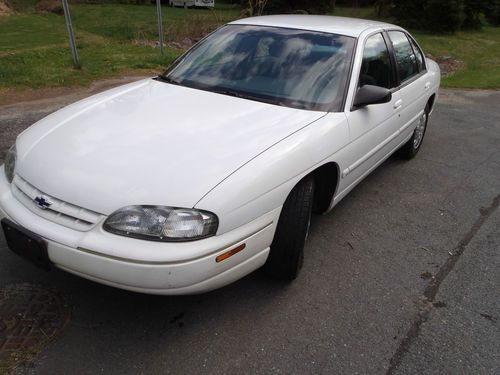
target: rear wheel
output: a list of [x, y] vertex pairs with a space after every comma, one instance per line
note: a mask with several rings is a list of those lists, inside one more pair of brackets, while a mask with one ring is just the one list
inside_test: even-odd
[[409, 141], [402, 146], [399, 152], [401, 156], [407, 159], [411, 159], [416, 156], [422, 144], [426, 130], [429, 116], [430, 108], [428, 103], [425, 108], [423, 113], [419, 119], [416, 127], [412, 136]]
[[264, 270], [267, 275], [276, 279], [290, 281], [296, 278], [303, 264], [305, 242], [308, 234], [313, 204], [314, 188], [314, 179], [311, 177], [307, 177], [297, 184], [291, 192], [285, 202], [282, 209], [271, 248], [269, 256], [264, 266]]

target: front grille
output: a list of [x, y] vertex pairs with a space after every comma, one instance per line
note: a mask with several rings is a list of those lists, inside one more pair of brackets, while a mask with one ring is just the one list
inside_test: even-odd
[[[66, 202], [51, 196], [39, 190], [16, 174], [12, 184], [12, 191], [14, 196], [26, 207], [36, 214], [46, 219], [75, 230], [84, 231], [88, 231], [101, 220], [104, 216], [100, 214]], [[41, 209], [35, 200], [38, 197], [42, 197], [51, 203], [49, 207], [45, 209]]]

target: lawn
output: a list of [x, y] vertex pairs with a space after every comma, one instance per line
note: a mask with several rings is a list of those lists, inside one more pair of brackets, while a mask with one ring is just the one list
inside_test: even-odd
[[[82, 68], [77, 69], [73, 67], [64, 17], [48, 13], [41, 14], [28, 9], [25, 13], [0, 18], [0, 93], [8, 89], [18, 89], [82, 85], [86, 85], [96, 80], [114, 76], [128, 72], [152, 74], [162, 71], [183, 51], [177, 48], [166, 48], [163, 57], [155, 44], [158, 38], [157, 31], [156, 6], [152, 5], [71, 5], [72, 19]], [[185, 9], [162, 7], [166, 42], [188, 38], [195, 40], [222, 24], [239, 16], [239, 10], [226, 8], [213, 10], [199, 9]]]
[[[241, 10], [232, 8], [219, 8], [214, 11], [202, 9], [185, 9], [162, 7], [165, 38], [169, 46], [162, 57], [154, 44], [157, 39], [156, 10], [155, 5], [93, 4], [72, 4], [71, 9], [79, 53], [82, 65], [80, 69], [75, 69], [72, 65], [64, 17], [55, 14], [34, 12], [32, 7], [27, 7], [22, 13], [0, 18], [0, 94], [7, 89], [18, 89], [82, 85], [87, 85], [93, 81], [131, 72], [149, 74], [160, 72], [182, 52], [172, 41], [196, 40], [223, 23], [239, 17]], [[443, 87], [485, 88], [500, 89], [500, 28], [486, 26], [482, 31], [460, 32], [454, 35], [434, 35], [418, 32], [413, 33], [426, 52], [436, 56], [448, 56], [463, 62], [463, 69], [443, 79]], [[377, 18], [372, 8], [347, 8], [337, 7], [334, 15], [368, 18]]]
[[463, 62], [464, 68], [444, 78], [442, 82], [443, 86], [455, 88], [465, 88], [500, 89], [500, 27], [493, 27], [487, 26], [482, 31], [468, 32], [459, 32], [452, 36], [432, 35], [416, 32], [414, 34], [424, 50], [434, 56], [450, 56]]
[[[485, 26], [482, 31], [474, 31], [458, 32], [453, 35], [436, 35], [410, 30], [426, 53], [435, 56], [447, 56], [463, 62], [463, 69], [443, 78], [442, 83], [443, 87], [459, 88], [500, 89], [500, 27]], [[353, 8], [337, 7], [334, 14], [340, 16], [374, 19], [378, 18], [372, 8]], [[383, 20], [390, 22], [392, 20]]]

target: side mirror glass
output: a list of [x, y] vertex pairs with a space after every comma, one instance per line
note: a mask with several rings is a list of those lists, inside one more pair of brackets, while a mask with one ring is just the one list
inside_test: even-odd
[[359, 88], [355, 96], [353, 105], [357, 108], [363, 107], [368, 105], [385, 103], [390, 102], [392, 98], [392, 94], [390, 90], [382, 87], [370, 85], [364, 85]]

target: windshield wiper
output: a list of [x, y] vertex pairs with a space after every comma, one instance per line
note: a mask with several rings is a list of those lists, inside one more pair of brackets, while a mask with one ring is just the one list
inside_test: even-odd
[[273, 104], [282, 105], [278, 100], [274, 100], [263, 97], [251, 95], [234, 90], [226, 89], [214, 89], [213, 92], [225, 95], [232, 96], [239, 98], [257, 101], [261, 102], [265, 102]]
[[181, 83], [169, 77], [162, 74], [161, 74], [156, 77], [155, 76], [155, 80], [176, 85], [181, 85]]
[[213, 91], [217, 93], [225, 95], [232, 96], [245, 99], [249, 99], [249, 96], [248, 96], [237, 91], [232, 90], [228, 89], [214, 89]]

